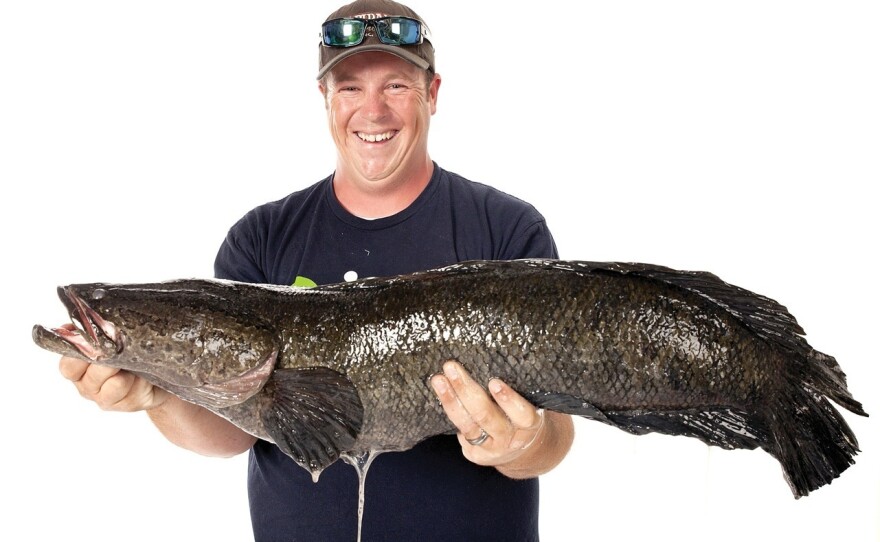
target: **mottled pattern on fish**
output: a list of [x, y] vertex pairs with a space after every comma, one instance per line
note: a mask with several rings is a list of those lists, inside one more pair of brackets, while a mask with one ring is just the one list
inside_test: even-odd
[[[595, 419], [637, 434], [654, 431], [691, 436], [725, 448], [763, 448], [779, 460], [796, 497], [832, 481], [853, 462], [858, 442], [825, 395], [855, 413], [865, 414], [846, 389], [845, 378], [834, 359], [810, 348], [794, 318], [777, 302], [728, 284], [708, 273], [676, 271], [652, 265], [536, 260], [510, 262], [470, 262], [416, 274], [320, 287], [305, 290], [213, 281], [180, 281], [148, 285], [84, 285], [67, 287], [61, 296], [85, 332], [73, 338], [35, 327], [35, 340], [43, 347], [89, 359], [135, 371], [181, 397], [210, 408], [256, 436], [273, 441], [305, 468], [317, 473], [345, 453], [407, 449], [429, 436], [454, 430], [426, 381], [448, 359], [459, 359], [480, 383], [499, 376], [538, 406]], [[109, 332], [90, 312], [115, 326]]]

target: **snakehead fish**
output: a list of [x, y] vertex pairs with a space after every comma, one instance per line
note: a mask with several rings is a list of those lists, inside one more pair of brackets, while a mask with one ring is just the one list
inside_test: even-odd
[[449, 359], [459, 359], [480, 383], [498, 376], [539, 407], [594, 419], [635, 434], [654, 432], [689, 436], [726, 449], [760, 447], [777, 459], [796, 498], [831, 482], [853, 463], [858, 449], [856, 437], [828, 398], [856, 414], [867, 415], [847, 389], [844, 375], [834, 358], [811, 348], [795, 319], [778, 302], [727, 283], [707, 272], [685, 272], [652, 265], [548, 260], [471, 261], [425, 272], [303, 289], [212, 280], [181, 280], [150, 284], [80, 284], [57, 289], [77, 329], [34, 327], [33, 338], [41, 348], [133, 372], [187, 401], [206, 407], [257, 437], [273, 442], [315, 476], [339, 458], [375, 451], [405, 450], [430, 436], [454, 430], [426, 381]]

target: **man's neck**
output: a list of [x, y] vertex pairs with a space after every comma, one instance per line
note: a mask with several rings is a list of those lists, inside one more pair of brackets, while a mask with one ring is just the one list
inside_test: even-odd
[[338, 168], [334, 178], [334, 192], [339, 203], [349, 212], [358, 217], [370, 219], [381, 218], [393, 215], [405, 209], [415, 201], [429, 183], [433, 172], [433, 163], [429, 158], [425, 166], [414, 172], [404, 175], [401, 179], [375, 183], [365, 182], [357, 182], [348, 177]]

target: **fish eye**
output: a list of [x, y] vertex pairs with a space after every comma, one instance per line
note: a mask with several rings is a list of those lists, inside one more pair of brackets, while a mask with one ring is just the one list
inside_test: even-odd
[[99, 300], [105, 297], [106, 293], [107, 293], [105, 289], [99, 288], [92, 291], [92, 296], [91, 294], [92, 299], [97, 300]]

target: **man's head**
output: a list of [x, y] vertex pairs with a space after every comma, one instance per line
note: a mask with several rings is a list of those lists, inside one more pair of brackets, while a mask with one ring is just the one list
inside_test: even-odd
[[[440, 79], [433, 71], [433, 46], [425, 39], [426, 31], [421, 19], [410, 9], [388, 0], [359, 0], [334, 12], [323, 25], [319, 87], [324, 96], [330, 128], [338, 153], [334, 185], [338, 200], [351, 209], [363, 201], [364, 195], [392, 194], [405, 204], [411, 201], [428, 182], [433, 167], [427, 148], [430, 118], [435, 112]], [[400, 211], [393, 199], [381, 198], [393, 208], [362, 210], [362, 216]]]
[[434, 61], [434, 51], [427, 25], [417, 13], [408, 7], [390, 0], [357, 0], [340, 8], [328, 16], [322, 27], [319, 49], [319, 71], [316, 79], [322, 79], [335, 65], [352, 55], [368, 51], [381, 51], [393, 54], [433, 74], [435, 70]]

